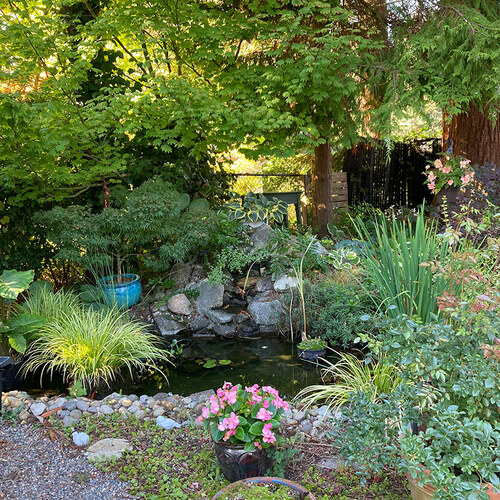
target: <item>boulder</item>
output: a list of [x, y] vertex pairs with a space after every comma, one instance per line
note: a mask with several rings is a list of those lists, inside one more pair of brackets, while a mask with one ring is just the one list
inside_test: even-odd
[[170, 278], [175, 281], [176, 285], [180, 287], [185, 287], [189, 282], [192, 270], [190, 265], [180, 262], [173, 265], [170, 271]]
[[283, 309], [280, 301], [278, 298], [274, 299], [264, 296], [256, 296], [248, 306], [248, 311], [256, 323], [260, 325], [271, 326], [275, 326], [277, 323], [280, 311]]
[[154, 321], [157, 329], [162, 336], [172, 336], [186, 329], [186, 328], [183, 324], [176, 321], [172, 319], [161, 316], [157, 316]]
[[252, 337], [260, 334], [261, 332], [259, 326], [253, 321], [248, 321], [239, 325], [238, 326], [238, 335], [241, 337]]
[[213, 326], [214, 333], [215, 332], [218, 336], [225, 337], [234, 337], [236, 333], [236, 325], [232, 324], [228, 325], [223, 325], [217, 324]]
[[227, 324], [233, 319], [234, 315], [226, 312], [222, 310], [208, 310], [206, 313], [208, 318], [213, 322], [217, 324]]
[[188, 328], [193, 332], [197, 332], [206, 328], [210, 325], [210, 322], [206, 316], [200, 315], [198, 315], [192, 319], [188, 324]]
[[270, 242], [273, 235], [273, 230], [268, 224], [263, 224], [254, 231], [250, 236], [250, 238], [253, 244], [253, 249], [256, 250], [267, 246]]
[[199, 295], [195, 302], [198, 312], [205, 314], [212, 309], [218, 308], [223, 306], [224, 285], [209, 282], [205, 279], [196, 284], [193, 288], [199, 291]]
[[210, 397], [215, 394], [214, 390], [213, 389], [209, 389], [204, 391], [203, 391], [192, 394], [188, 397], [192, 400], [191, 401], [197, 404], [200, 403], [204, 403], [209, 400]]
[[193, 311], [191, 304], [189, 300], [185, 294], [176, 294], [169, 299], [167, 303], [167, 307], [172, 313], [186, 316], [191, 314]]

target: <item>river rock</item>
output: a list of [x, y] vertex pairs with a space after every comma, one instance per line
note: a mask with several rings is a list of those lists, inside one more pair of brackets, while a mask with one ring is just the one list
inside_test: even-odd
[[213, 329], [218, 336], [225, 337], [231, 337], [235, 336], [236, 332], [236, 325], [232, 324], [228, 325], [223, 325], [217, 324], [213, 326]]
[[189, 322], [188, 327], [191, 331], [196, 332], [197, 332], [206, 328], [210, 325], [210, 322], [206, 316], [202, 315], [198, 315], [195, 317]]
[[271, 279], [271, 277], [267, 276], [261, 278], [256, 282], [255, 287], [255, 291], [258, 292], [265, 292], [273, 290], [273, 283]]
[[162, 336], [173, 336], [186, 329], [184, 325], [172, 319], [161, 316], [157, 316], [154, 321], [157, 329]]
[[276, 326], [279, 314], [282, 309], [282, 305], [279, 299], [269, 299], [269, 297], [263, 296], [257, 296], [250, 303], [248, 307], [248, 312], [256, 323], [260, 325]]
[[76, 409], [77, 409], [83, 412], [87, 411], [89, 407], [89, 403], [86, 401], [82, 400], [78, 400], [76, 404]]
[[299, 285], [298, 284], [297, 278], [288, 276], [286, 275], [280, 275], [276, 280], [274, 284], [274, 287], [275, 291], [279, 292], [283, 292], [288, 290], [291, 288], [295, 288]]
[[174, 420], [162, 416], [158, 416], [156, 420], [157, 425], [162, 428], [166, 430], [171, 430], [169, 429], [181, 427], [179, 423]]
[[114, 458], [119, 458], [125, 450], [133, 449], [128, 440], [119, 438], [107, 438], [98, 441], [90, 446], [88, 449], [88, 457], [90, 460], [94, 460]]
[[188, 283], [192, 272], [190, 264], [181, 263], [181, 262], [173, 265], [170, 271], [170, 278], [174, 280], [177, 286], [181, 287], [185, 287]]
[[99, 412], [105, 415], [112, 414], [114, 410], [113, 409], [111, 406], [105, 404], [99, 407]]
[[193, 311], [191, 304], [189, 300], [185, 294], [176, 294], [169, 299], [167, 303], [167, 307], [172, 313], [186, 316], [190, 315]]
[[32, 414], [36, 416], [40, 416], [46, 410], [46, 406], [44, 403], [40, 402], [39, 403], [35, 403], [31, 405], [30, 410]]
[[193, 288], [199, 291], [199, 295], [195, 302], [198, 312], [206, 314], [209, 310], [222, 307], [223, 306], [224, 284], [210, 283], [205, 279], [196, 284]]
[[85, 446], [89, 443], [90, 439], [89, 435], [83, 432], [73, 432], [72, 435], [74, 444], [77, 446]]
[[208, 310], [206, 313], [208, 318], [215, 323], [220, 324], [227, 324], [233, 319], [234, 315], [226, 312], [222, 310]]

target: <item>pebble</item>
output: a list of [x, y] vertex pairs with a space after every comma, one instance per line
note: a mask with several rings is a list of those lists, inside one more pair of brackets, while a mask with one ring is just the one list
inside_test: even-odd
[[76, 408], [81, 411], [84, 412], [88, 410], [89, 406], [88, 402], [83, 400], [78, 400], [76, 404]]
[[85, 446], [89, 443], [90, 439], [89, 435], [83, 432], [73, 432], [72, 435], [74, 444], [77, 446]]
[[131, 406], [133, 402], [129, 399], [123, 399], [122, 401], [121, 399], [121, 404], [126, 408], [130, 407]]
[[46, 406], [45, 403], [39, 402], [40, 403], [35, 403], [31, 405], [30, 409], [32, 414], [36, 416], [38, 416], [42, 414], [46, 410]]
[[106, 415], [114, 413], [113, 412], [113, 408], [108, 405], [102, 405], [99, 409], [100, 413], [102, 413]]
[[153, 411], [153, 417], [158, 417], [162, 416], [165, 412], [165, 409], [162, 407], [155, 407]]
[[74, 419], [77, 421], [82, 417], [82, 411], [78, 410], [79, 409], [75, 409], [71, 411], [69, 415]]

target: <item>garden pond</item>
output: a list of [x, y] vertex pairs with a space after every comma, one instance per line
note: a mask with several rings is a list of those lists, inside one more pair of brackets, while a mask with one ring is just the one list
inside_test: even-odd
[[[196, 392], [219, 387], [226, 381], [230, 381], [234, 384], [252, 385], [256, 383], [260, 385], [270, 385], [277, 388], [281, 394], [288, 398], [295, 396], [302, 388], [321, 382], [320, 371], [313, 366], [304, 365], [297, 355], [295, 346], [274, 337], [244, 340], [239, 339], [195, 338], [177, 338], [178, 343], [183, 345], [182, 352], [177, 358], [175, 367], [168, 363], [158, 366], [167, 375], [168, 381], [157, 370], [150, 368], [131, 378], [125, 372], [123, 378], [118, 378], [110, 388], [99, 391], [98, 397], [103, 397], [112, 392], [117, 392], [153, 395], [159, 392], [169, 392], [185, 396]], [[20, 389], [34, 395], [64, 393], [67, 389], [61, 376], [56, 374], [51, 378], [46, 373], [40, 380], [40, 373], [35, 373], [22, 381]]]

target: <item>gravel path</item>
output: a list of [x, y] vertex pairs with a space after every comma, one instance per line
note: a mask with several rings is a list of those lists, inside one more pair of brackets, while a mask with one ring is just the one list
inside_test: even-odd
[[63, 447], [58, 440], [52, 441], [43, 430], [23, 425], [12, 426], [0, 421], [0, 500], [64, 500], [68, 499], [89, 500], [121, 500], [135, 498], [128, 494], [128, 485], [110, 474], [104, 474], [91, 465], [79, 450], [69, 447]]

